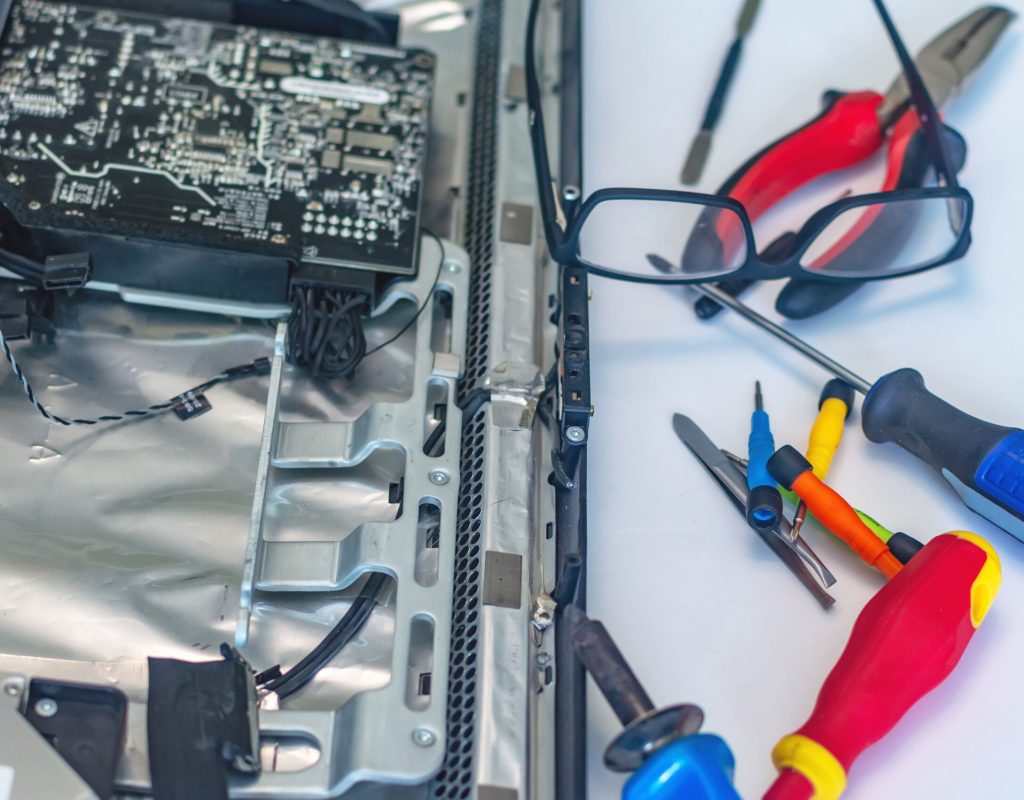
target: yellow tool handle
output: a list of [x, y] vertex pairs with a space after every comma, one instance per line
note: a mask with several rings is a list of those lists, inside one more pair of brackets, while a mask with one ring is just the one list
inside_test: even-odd
[[806, 455], [807, 460], [811, 463], [814, 475], [822, 480], [827, 476], [832, 460], [842, 438], [845, 420], [848, 413], [848, 406], [840, 398], [826, 398], [822, 404], [811, 430]]

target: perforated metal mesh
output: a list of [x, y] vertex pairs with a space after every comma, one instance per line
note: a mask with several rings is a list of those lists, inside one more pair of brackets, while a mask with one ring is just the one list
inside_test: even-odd
[[483, 464], [486, 409], [482, 407], [465, 426], [463, 437], [462, 474], [456, 535], [456, 562], [449, 672], [447, 727], [447, 749], [444, 765], [432, 788], [433, 797], [449, 800], [463, 800], [471, 796], [473, 789], [473, 756], [476, 715], [476, 677], [478, 625], [480, 604], [480, 551], [483, 492]]
[[470, 150], [466, 205], [467, 222], [464, 245], [472, 265], [466, 368], [459, 390], [460, 399], [479, 385], [486, 378], [489, 367], [491, 286], [495, 233], [495, 180], [497, 149], [497, 118], [503, 6], [502, 0], [482, 0], [479, 10]]
[[[465, 800], [474, 794], [473, 769], [476, 723], [477, 658], [480, 608], [481, 543], [485, 438], [488, 415], [485, 406], [464, 422], [461, 459], [461, 478], [457, 525], [455, 578], [449, 672], [446, 750], [444, 765], [431, 786], [431, 796], [448, 800]], [[481, 0], [479, 8], [467, 200], [467, 222], [464, 244], [472, 263], [466, 370], [459, 387], [460, 399], [478, 387], [487, 375], [490, 344], [491, 275], [493, 264], [495, 225], [495, 184], [498, 95], [503, 5], [502, 0]]]

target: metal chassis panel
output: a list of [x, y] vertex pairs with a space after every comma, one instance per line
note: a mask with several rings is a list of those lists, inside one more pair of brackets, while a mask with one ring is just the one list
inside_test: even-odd
[[[358, 694], [336, 711], [263, 710], [260, 719], [261, 734], [307, 738], [317, 743], [324, 754], [316, 764], [298, 773], [265, 773], [233, 794], [240, 797], [334, 797], [361, 782], [416, 785], [429, 780], [440, 768], [444, 747], [445, 704], [440, 692], [433, 692], [427, 709], [412, 709], [406, 701], [405, 674], [414, 623], [428, 619], [433, 627], [432, 685], [447, 686], [448, 644], [450, 637], [462, 413], [455, 403], [456, 384], [465, 352], [469, 267], [467, 254], [449, 242], [444, 243], [444, 260], [438, 273], [440, 254], [431, 240], [424, 238], [419, 276], [413, 281], [391, 284], [375, 313], [381, 314], [403, 299], [417, 307], [430, 302], [435, 289], [449, 294], [452, 301], [452, 352], [435, 352], [431, 346], [432, 314], [417, 316], [413, 392], [403, 402], [374, 404], [355, 420], [334, 422], [291, 422], [281, 420], [277, 407], [282, 383], [285, 325], [279, 326], [243, 581], [236, 645], [246, 645], [255, 592], [332, 592], [350, 585], [368, 571], [387, 572], [397, 583], [391, 681], [381, 689]], [[340, 541], [265, 541], [263, 535], [268, 474], [275, 469], [345, 469], [358, 465], [380, 448], [395, 451], [405, 460], [404, 512], [395, 522], [363, 524]], [[417, 509], [424, 500], [441, 508], [439, 563], [436, 581], [425, 587], [415, 580]], [[431, 383], [447, 386], [447, 420], [444, 455], [427, 457], [422, 450], [424, 418]]]

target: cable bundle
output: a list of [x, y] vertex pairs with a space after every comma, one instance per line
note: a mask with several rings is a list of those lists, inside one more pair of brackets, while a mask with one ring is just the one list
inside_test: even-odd
[[359, 292], [319, 286], [295, 285], [292, 290], [292, 315], [289, 321], [287, 354], [290, 362], [308, 371], [311, 376], [327, 380], [350, 378], [366, 353], [366, 341], [361, 320], [367, 306], [367, 296]]

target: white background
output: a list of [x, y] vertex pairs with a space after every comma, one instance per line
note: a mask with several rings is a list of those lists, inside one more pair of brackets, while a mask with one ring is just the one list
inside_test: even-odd
[[[881, 585], [881, 578], [813, 523], [805, 536], [838, 577], [835, 608], [826, 614], [757, 538], [671, 430], [672, 412], [691, 415], [721, 447], [744, 451], [755, 377], [762, 381], [777, 443], [804, 447], [826, 373], [726, 311], [709, 324], [696, 321], [686, 292], [594, 280], [591, 310], [594, 416], [589, 453], [589, 611], [605, 622], [657, 703], [696, 702], [707, 711], [705, 730], [725, 736], [737, 759], [736, 783], [744, 798], [758, 798], [775, 776], [768, 754], [778, 738], [802, 725], [862, 606]], [[820, 319], [786, 325], [869, 380], [904, 365], [920, 369], [934, 392], [980, 417], [1004, 424], [1024, 425], [1021, 312], [1024, 283], [1024, 164], [1021, 148], [1024, 22], [1018, 20], [964, 94], [946, 107], [947, 120], [967, 137], [970, 152], [961, 179], [975, 197], [974, 245], [964, 260], [931, 273], [865, 288]], [[863, 755], [849, 775], [848, 800], [1024, 797], [1024, 695], [1024, 545], [965, 509], [940, 478], [897, 447], [870, 444], [859, 430], [859, 414], [852, 418], [830, 476], [833, 486], [888, 526], [924, 538], [963, 527], [991, 539], [1002, 559], [1004, 588], [952, 677], [915, 707], [886, 739]], [[585, 4], [585, 190], [614, 185], [678, 188], [677, 175], [731, 36], [740, 0], [591, 0]], [[749, 39], [700, 188], [711, 192], [745, 157], [818, 113], [820, 94], [830, 88], [885, 91], [898, 66], [869, 0], [766, 0]], [[890, 10], [912, 52], [974, 5], [965, 0], [890, 0]], [[592, 685], [589, 706], [590, 797], [615, 797], [623, 780], [601, 766], [601, 752], [619, 726]], [[772, 317], [778, 283], [747, 295], [751, 305]]]

